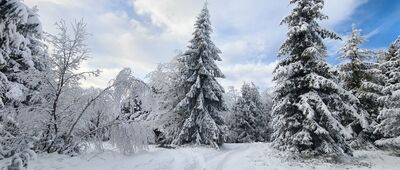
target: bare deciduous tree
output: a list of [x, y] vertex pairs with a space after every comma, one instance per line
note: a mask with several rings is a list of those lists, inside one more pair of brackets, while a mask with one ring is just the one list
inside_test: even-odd
[[[73, 121], [76, 113], [81, 113], [76, 106], [77, 102], [81, 102], [78, 95], [72, 95], [75, 88], [79, 88], [80, 80], [85, 79], [89, 76], [98, 76], [99, 70], [94, 71], [80, 72], [79, 70], [82, 63], [89, 58], [89, 50], [86, 43], [87, 38], [89, 34], [86, 31], [86, 23], [81, 20], [71, 24], [70, 28], [65, 21], [61, 20], [55, 24], [59, 32], [57, 35], [47, 35], [49, 44], [51, 51], [50, 59], [51, 69], [45, 77], [47, 84], [47, 86], [44, 93], [49, 103], [47, 111], [49, 115], [50, 122], [46, 134], [47, 141], [51, 141], [45, 147], [48, 152], [54, 152], [58, 150], [60, 146], [55, 147], [56, 142], [62, 142], [61, 138], [64, 138], [64, 142], [70, 138], [71, 132], [67, 132], [70, 123], [76, 124], [77, 120]], [[89, 100], [88, 105], [90, 105], [95, 99]], [[69, 131], [73, 130], [74, 125], [72, 125]], [[60, 126], [64, 126], [61, 130]]]

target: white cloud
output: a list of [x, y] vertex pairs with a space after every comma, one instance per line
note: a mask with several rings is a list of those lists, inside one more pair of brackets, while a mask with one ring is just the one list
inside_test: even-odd
[[165, 34], [171, 34], [179, 37], [175, 37], [177, 38], [186, 37], [192, 33], [191, 25], [195, 19], [194, 17], [199, 11], [199, 7], [202, 7], [201, 1], [185, 0], [165, 0], [161, 1], [153, 0], [133, 0], [133, 3], [138, 14], [142, 15], [146, 15], [150, 17], [153, 24], [165, 28]]
[[326, 21], [327, 25], [328, 26], [332, 27], [336, 26], [341, 23], [350, 19], [351, 19], [350, 15], [351, 16], [356, 8], [361, 5], [367, 2], [369, 0], [326, 0], [325, 3], [325, 7], [324, 12], [329, 16], [329, 20]]
[[240, 87], [243, 83], [244, 82], [252, 82], [261, 87], [262, 89], [260, 90], [265, 90], [264, 88], [272, 88], [273, 86], [273, 81], [272, 83], [273, 76], [272, 74], [278, 62], [279, 61], [277, 61], [266, 64], [262, 63], [236, 64], [225, 67], [222, 67], [222, 71], [226, 74], [231, 76], [227, 79], [225, 79], [221, 80], [221, 84], [226, 87], [229, 86], [235, 86], [235, 88], [240, 89]]
[[[79, 1], [73, 0], [36, 0], [35, 3], [37, 4], [50, 3], [60, 5], [70, 5], [68, 6], [73, 5], [79, 5]], [[30, 1], [27, 2], [30, 3]]]
[[[184, 49], [191, 36], [194, 21], [203, 5], [203, 1], [195, 0], [24, 0], [30, 5], [38, 5], [40, 15], [45, 29], [50, 32], [54, 32], [53, 23], [61, 18], [70, 21], [84, 17], [88, 24], [89, 32], [92, 33], [89, 44], [92, 50], [92, 59], [85, 63], [83, 69], [103, 69], [103, 75], [96, 79], [90, 79], [83, 85], [88, 86], [104, 87], [117, 73], [122, 67], [132, 67], [136, 75], [143, 78], [145, 74], [154, 69], [158, 63], [167, 61], [172, 58], [177, 49]], [[225, 86], [241, 84], [242, 81], [253, 81], [263, 88], [270, 87], [273, 67], [276, 57], [277, 50], [284, 39], [286, 26], [279, 25], [281, 19], [289, 13], [288, 1], [266, 0], [208, 0], [214, 29], [213, 39], [223, 52], [222, 56], [224, 61], [219, 63], [228, 78], [222, 82]], [[355, 8], [366, 0], [327, 0], [325, 10], [331, 19], [323, 24], [329, 27], [333, 28], [350, 17]], [[117, 6], [125, 1], [124, 5], [133, 4], [130, 8]]]

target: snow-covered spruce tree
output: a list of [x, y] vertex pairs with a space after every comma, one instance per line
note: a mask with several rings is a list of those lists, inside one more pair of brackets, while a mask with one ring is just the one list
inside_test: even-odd
[[[352, 150], [346, 142], [346, 138], [352, 138], [352, 134], [346, 126], [352, 123], [353, 118], [357, 118], [365, 128], [368, 123], [359, 114], [362, 110], [357, 107], [359, 104], [357, 98], [339, 86], [335, 81], [331, 70], [326, 61], [326, 48], [323, 42], [323, 38], [340, 39], [340, 37], [334, 33], [319, 26], [318, 20], [328, 19], [321, 11], [324, 5], [324, 0], [291, 0], [290, 4], [296, 5], [291, 14], [283, 19], [282, 23], [288, 25], [289, 29], [287, 34], [288, 38], [281, 47], [280, 52], [280, 56], [286, 56], [278, 65], [274, 72], [274, 79], [276, 83], [274, 98], [273, 115], [273, 120], [274, 132], [272, 136], [273, 146], [278, 149], [309, 155], [340, 155], [345, 154], [352, 155]], [[343, 118], [351, 118], [348, 120]]]
[[187, 49], [179, 59], [184, 65], [184, 69], [181, 75], [184, 79], [182, 91], [187, 95], [175, 106], [174, 112], [182, 117], [182, 121], [178, 127], [178, 132], [171, 144], [180, 145], [190, 144], [201, 145], [210, 145], [217, 148], [224, 142], [224, 123], [220, 113], [226, 109], [223, 99], [224, 88], [217, 82], [216, 78], [223, 78], [224, 76], [220, 69], [216, 65], [215, 61], [221, 61], [219, 54], [222, 52], [213, 44], [210, 35], [212, 31], [209, 12], [206, 4], [199, 15], [195, 24], [194, 38], [190, 42]]
[[[381, 72], [377, 63], [373, 62], [369, 62], [374, 58], [374, 52], [370, 50], [360, 48], [360, 45], [366, 41], [364, 37], [362, 37], [360, 29], [357, 29], [353, 24], [353, 28], [350, 39], [346, 41], [344, 46], [338, 51], [344, 54], [338, 58], [347, 62], [339, 65], [340, 73], [340, 79], [345, 89], [349, 91], [357, 97], [361, 103], [363, 108], [368, 112], [367, 118], [372, 125], [377, 125], [377, 119], [381, 105], [378, 101], [378, 99], [381, 95]], [[351, 144], [354, 149], [359, 148], [369, 148], [374, 147], [371, 145], [374, 140], [373, 129], [371, 125], [367, 130], [360, 127], [354, 127], [353, 129], [358, 136]]]
[[380, 122], [376, 129], [376, 133], [382, 134], [384, 138], [377, 141], [375, 143], [380, 146], [393, 148], [400, 149], [400, 38], [398, 38], [389, 48], [388, 50], [381, 60], [381, 69], [385, 77], [383, 90], [384, 96], [379, 99], [383, 104], [383, 108], [380, 112], [378, 118]]
[[233, 112], [232, 124], [230, 124], [230, 129], [234, 135], [230, 136], [234, 141], [233, 142], [243, 143], [254, 142], [263, 142], [268, 141], [268, 135], [267, 131], [269, 130], [268, 125], [268, 113], [264, 112], [263, 104], [261, 100], [261, 96], [256, 86], [252, 83], [244, 83], [241, 89], [241, 95], [238, 100], [234, 107]]
[[[7, 159], [11, 160], [11, 165], [8, 165], [14, 167], [18, 165], [19, 168], [26, 167], [28, 166], [28, 161], [34, 157], [35, 155], [34, 151], [31, 150], [32, 146], [33, 146], [34, 138], [20, 128], [18, 123], [8, 117], [1, 117], [0, 130], [0, 160]], [[0, 169], [3, 168], [0, 164]]]
[[40, 84], [36, 79], [39, 73], [45, 69], [46, 47], [42, 41], [42, 35], [41, 24], [36, 13], [36, 10], [28, 7], [19, 0], [1, 0], [0, 3], [0, 71], [0, 108], [4, 108], [4, 104], [16, 108], [22, 105], [28, 105], [35, 101], [30, 101], [33, 94]]
[[27, 159], [34, 153], [31, 150], [33, 139], [29, 133], [24, 127], [29, 126], [31, 122], [23, 122], [21, 116], [24, 112], [33, 108], [39, 101], [36, 100], [35, 96], [41, 83], [38, 78], [43, 70], [46, 68], [46, 47], [42, 41], [42, 35], [41, 24], [35, 10], [28, 7], [20, 0], [0, 0], [0, 160], [3, 159], [13, 157], [13, 162], [20, 162], [19, 166], [27, 167]]
[[369, 112], [372, 117], [373, 121], [376, 120], [379, 110], [379, 106], [377, 99], [379, 96], [380, 86], [382, 82], [381, 72], [377, 63], [370, 61], [375, 59], [373, 50], [364, 49], [360, 49], [360, 45], [366, 41], [364, 37], [363, 38], [361, 34], [361, 30], [356, 28], [353, 26], [351, 37], [340, 50], [344, 55], [338, 58], [341, 60], [349, 61], [339, 66], [341, 73], [341, 80], [345, 89], [352, 92], [355, 96], [359, 98], [364, 108]]

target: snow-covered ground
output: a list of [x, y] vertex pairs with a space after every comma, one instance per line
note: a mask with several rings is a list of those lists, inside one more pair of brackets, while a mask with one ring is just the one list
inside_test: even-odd
[[152, 148], [148, 151], [140, 153], [130, 156], [126, 156], [114, 151], [108, 150], [108, 151], [86, 154], [76, 157], [69, 157], [55, 154], [51, 155], [39, 155], [31, 164], [30, 169], [33, 170], [306, 170], [310, 169], [327, 170], [340, 170], [345, 169], [368, 170], [400, 170], [400, 157], [390, 156], [388, 153], [379, 151], [362, 151], [356, 152], [354, 158], [350, 158], [346, 160], [347, 164], [332, 164], [314, 160], [302, 161], [287, 161], [283, 153], [270, 148], [270, 144], [260, 143], [253, 144], [225, 144], [219, 151], [209, 148], [180, 148], [176, 149]]

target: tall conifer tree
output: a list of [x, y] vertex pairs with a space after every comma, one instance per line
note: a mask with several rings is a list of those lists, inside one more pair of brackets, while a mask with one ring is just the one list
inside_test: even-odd
[[[346, 63], [339, 65], [340, 73], [340, 79], [345, 89], [349, 91], [359, 99], [363, 109], [364, 109], [369, 113], [363, 116], [374, 126], [378, 123], [377, 119], [381, 105], [378, 101], [378, 99], [381, 95], [382, 79], [381, 72], [379, 69], [379, 64], [373, 61], [375, 57], [373, 50], [364, 49], [360, 47], [366, 40], [361, 34], [361, 30], [356, 28], [354, 24], [353, 27], [350, 39], [346, 41], [344, 45], [339, 52], [344, 54], [338, 58]], [[374, 148], [371, 144], [374, 139], [372, 126], [366, 129], [364, 129], [358, 126], [359, 127], [353, 127], [357, 136], [356, 140], [353, 141], [351, 146], [354, 148]]]
[[7, 168], [20, 168], [27, 166], [27, 162], [30, 156], [32, 156], [30, 149], [34, 140], [22, 127], [23, 125], [19, 122], [22, 113], [32, 110], [33, 106], [41, 102], [35, 98], [38, 92], [39, 87], [42, 83], [39, 78], [41, 74], [46, 68], [46, 47], [42, 41], [42, 35], [41, 24], [36, 13], [36, 10], [28, 7], [20, 0], [0, 0], [0, 160], [12, 157], [12, 164]]
[[178, 133], [172, 143], [178, 145], [192, 144], [201, 145], [210, 145], [216, 148], [224, 142], [224, 123], [220, 113], [226, 109], [223, 99], [224, 88], [217, 82], [216, 78], [224, 78], [223, 74], [214, 62], [222, 60], [219, 55], [221, 52], [211, 40], [211, 36], [212, 30], [208, 8], [206, 3], [197, 19], [195, 26], [194, 37], [190, 42], [187, 49], [179, 59], [184, 66], [181, 75], [184, 81], [182, 84], [182, 89], [186, 94], [184, 98], [178, 103], [174, 110], [177, 113], [183, 118], [181, 123], [178, 129]]
[[342, 88], [334, 81], [335, 77], [326, 61], [326, 47], [323, 42], [324, 38], [335, 39], [341, 39], [338, 35], [319, 26], [318, 21], [323, 20], [328, 18], [321, 11], [324, 5], [324, 0], [291, 0], [290, 3], [295, 6], [291, 14], [283, 19], [282, 23], [287, 24], [289, 29], [287, 35], [288, 37], [280, 49], [280, 56], [285, 56], [274, 71], [274, 79], [276, 83], [273, 112], [273, 119], [274, 133], [272, 137], [273, 141], [273, 146], [281, 150], [288, 150], [293, 152], [313, 155], [328, 154], [340, 155], [343, 154], [352, 154], [352, 150], [346, 142], [346, 138], [352, 138], [352, 134], [346, 126], [352, 123], [354, 119], [358, 120], [365, 127], [368, 123], [358, 113], [363, 112], [357, 107], [359, 104], [357, 98]]
[[385, 78], [384, 82], [384, 86], [383, 90], [384, 96], [379, 99], [384, 104], [383, 108], [380, 112], [378, 118], [380, 122], [376, 129], [376, 133], [382, 134], [384, 138], [375, 143], [379, 145], [395, 147], [395, 148], [400, 149], [400, 37], [393, 43], [392, 43], [388, 50], [384, 55], [381, 62], [381, 69]]
[[18, 107], [22, 105], [28, 105], [32, 103], [31, 99], [40, 84], [37, 77], [42, 70], [46, 69], [46, 47], [42, 41], [42, 32], [41, 25], [35, 10], [28, 7], [19, 0], [0, 0], [0, 86], [0, 108], [3, 108], [5, 104], [14, 107]]

